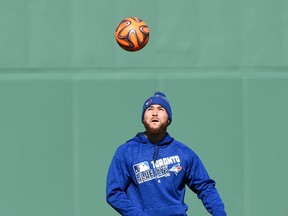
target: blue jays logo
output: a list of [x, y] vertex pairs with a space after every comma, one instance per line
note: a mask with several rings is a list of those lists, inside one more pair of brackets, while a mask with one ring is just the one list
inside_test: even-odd
[[173, 167], [169, 169], [170, 172], [174, 172], [177, 177], [178, 173], [182, 170], [182, 166], [181, 168], [180, 163], [177, 164], [173, 166]]
[[152, 104], [152, 99], [149, 99], [145, 104], [146, 107], [148, 107], [151, 102]]

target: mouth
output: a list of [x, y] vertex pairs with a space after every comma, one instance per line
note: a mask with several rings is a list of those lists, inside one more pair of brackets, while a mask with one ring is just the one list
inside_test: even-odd
[[157, 119], [153, 119], [150, 121], [154, 123], [155, 122], [159, 122], [159, 120]]

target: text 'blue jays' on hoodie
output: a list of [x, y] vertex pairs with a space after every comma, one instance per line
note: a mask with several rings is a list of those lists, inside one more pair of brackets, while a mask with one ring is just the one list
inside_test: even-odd
[[226, 216], [223, 203], [215, 187], [215, 183], [209, 176], [203, 164], [196, 154], [189, 148], [185, 145], [173, 139], [168, 133], [162, 141], [156, 144], [151, 143], [146, 137], [144, 133], [138, 133], [135, 137], [119, 147], [114, 156], [109, 169], [107, 179], [106, 195], [107, 201], [114, 209], [124, 216], [186, 216], [186, 212], [189, 207], [184, 203], [185, 189], [185, 184], [202, 200], [203, 204], [209, 213], [214, 216]]

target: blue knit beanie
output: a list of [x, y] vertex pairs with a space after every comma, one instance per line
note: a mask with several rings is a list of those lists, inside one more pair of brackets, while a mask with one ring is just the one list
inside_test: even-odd
[[160, 92], [155, 92], [153, 96], [147, 99], [144, 103], [142, 111], [142, 117], [141, 119], [143, 123], [144, 118], [144, 114], [147, 108], [152, 105], [157, 104], [161, 105], [166, 111], [168, 115], [169, 123], [169, 125], [172, 121], [172, 111], [169, 102], [164, 93]]

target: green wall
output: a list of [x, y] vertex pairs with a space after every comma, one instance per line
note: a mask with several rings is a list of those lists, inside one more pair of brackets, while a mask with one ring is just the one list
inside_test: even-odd
[[[168, 128], [171, 135], [194, 149], [204, 162], [211, 176], [215, 179], [229, 216], [287, 216], [288, 208], [286, 203], [288, 190], [285, 186], [288, 180], [287, 162], [288, 142], [288, 4], [287, 0], [237, 1], [174, 1], [168, 0], [146, 1], [62, 0], [58, 1], [38, 0], [0, 0], [0, 215], [11, 216], [73, 216], [118, 215], [105, 201], [105, 183], [108, 166], [117, 147], [143, 129], [140, 118], [143, 102], [157, 90], [164, 91], [170, 101], [173, 112], [173, 124]], [[129, 16], [139, 16], [150, 26], [150, 41], [144, 49], [135, 53], [127, 52], [119, 48], [114, 38], [115, 28], [122, 19]], [[186, 200], [190, 208], [187, 214], [200, 216], [209, 215], [193, 192], [187, 191]]]

